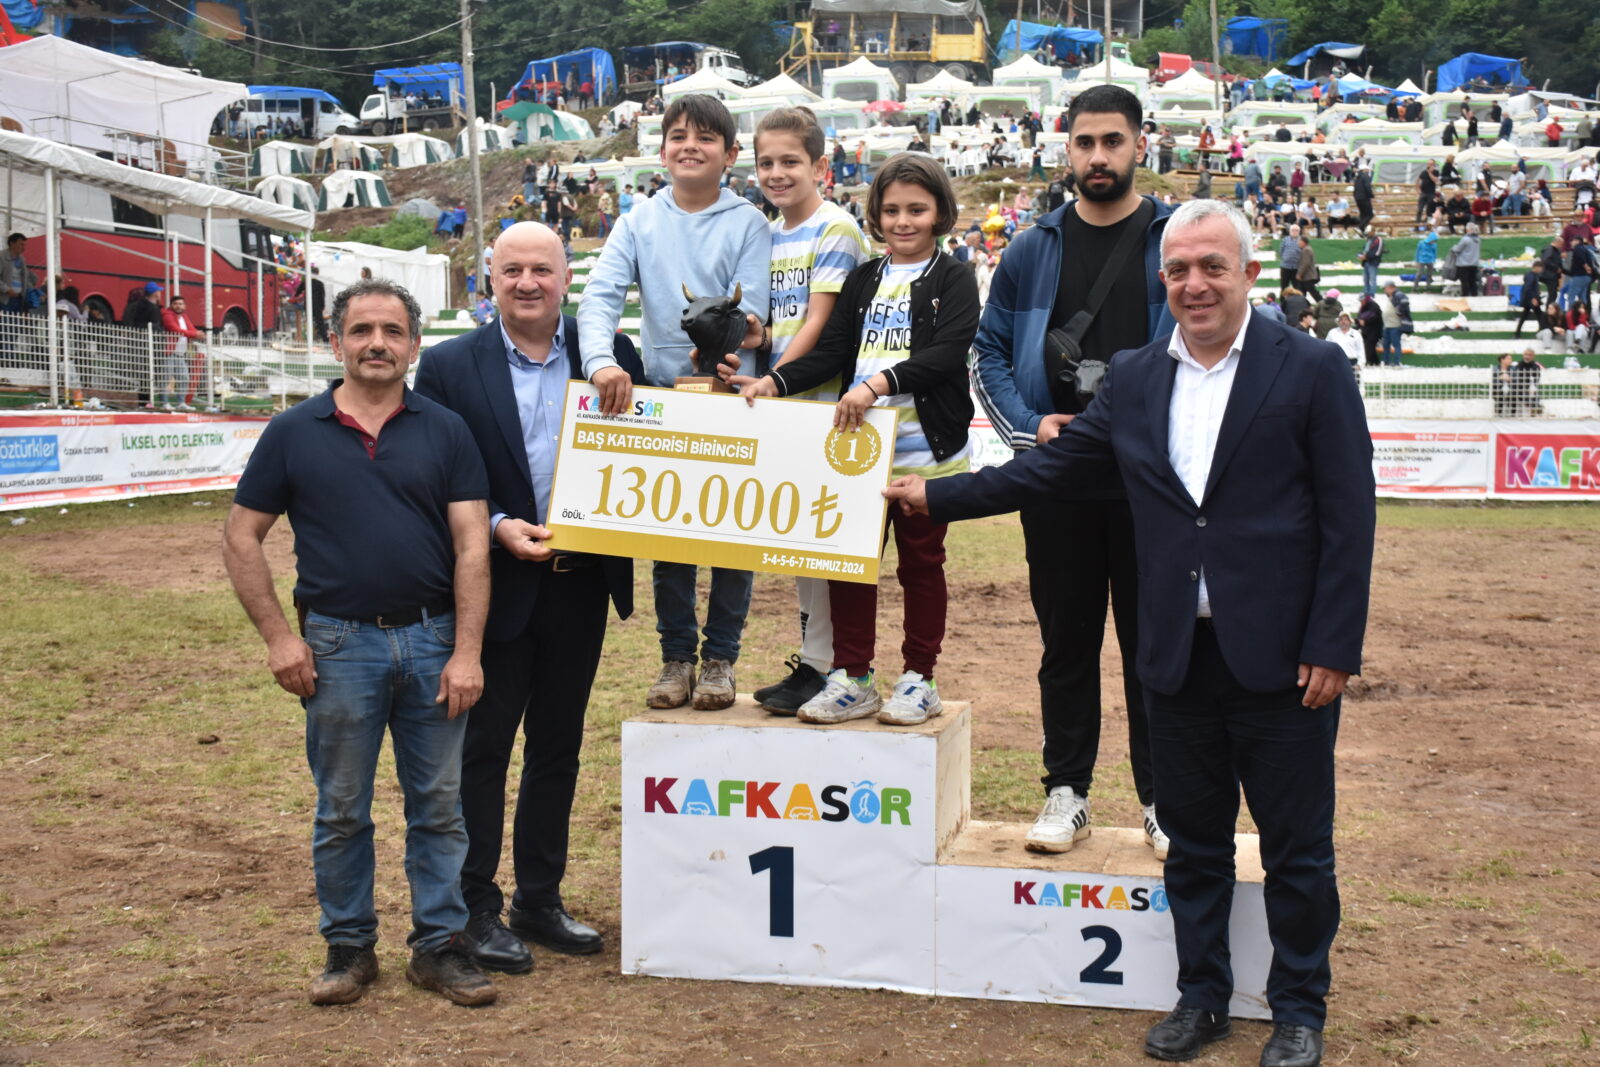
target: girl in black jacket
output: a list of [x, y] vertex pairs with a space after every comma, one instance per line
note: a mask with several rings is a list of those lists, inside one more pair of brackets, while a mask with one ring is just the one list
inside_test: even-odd
[[[866, 210], [869, 233], [887, 245], [889, 254], [859, 265], [848, 277], [821, 336], [811, 352], [758, 379], [733, 378], [747, 399], [797, 394], [839, 376], [846, 388], [836, 406], [834, 424], [858, 448], [893, 447], [893, 475], [943, 476], [967, 470], [968, 427], [974, 411], [969, 392], [967, 360], [981, 313], [973, 272], [936, 247], [956, 222], [957, 200], [942, 167], [925, 154], [901, 153], [887, 161], [872, 184]], [[859, 583], [829, 582], [834, 634], [833, 669], [823, 690], [797, 712], [804, 722], [833, 723], [874, 715], [883, 723], [916, 724], [943, 711], [933, 674], [945, 628], [947, 593], [943, 568], [946, 525], [890, 508], [887, 523], [894, 529], [899, 557], [897, 575], [905, 592], [903, 670], [886, 704], [879, 696], [874, 669], [877, 587]], [[900, 418], [894, 442], [881, 442], [862, 416], [874, 405], [895, 408]]]

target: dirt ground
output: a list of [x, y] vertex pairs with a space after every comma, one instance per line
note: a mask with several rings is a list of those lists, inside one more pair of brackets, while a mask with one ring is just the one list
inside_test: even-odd
[[[619, 975], [616, 816], [605, 804], [586, 804], [576, 835], [599, 839], [598, 860], [574, 865], [568, 903], [608, 934], [605, 954], [578, 960], [541, 952], [532, 976], [500, 978], [501, 1003], [471, 1012], [415, 992], [402, 978], [405, 896], [393, 824], [378, 827], [383, 979], [356, 1007], [312, 1009], [304, 985], [320, 961], [308, 851], [310, 787], [293, 722], [272, 734], [278, 781], [239, 787], [239, 805], [174, 806], [168, 748], [195, 740], [157, 736], [100, 748], [87, 732], [94, 719], [137, 707], [164, 683], [160, 662], [130, 663], [112, 692], [90, 686], [54, 729], [83, 732], [83, 752], [119, 771], [65, 804], [47, 758], [0, 753], [0, 1021], [0, 1063], [356, 1063], [489, 1062], [663, 1064], [830, 1062], [1136, 1064], [1151, 1014], [853, 991], [623, 977]], [[1330, 1064], [1600, 1064], [1600, 880], [1595, 783], [1600, 776], [1600, 719], [1593, 651], [1600, 642], [1600, 530], [1404, 529], [1380, 527], [1366, 670], [1345, 705], [1340, 738], [1339, 859], [1346, 918], [1335, 948], [1327, 1059]], [[1019, 570], [989, 580], [955, 568], [942, 690], [975, 703], [974, 762], [1037, 747], [1033, 678], [1038, 639]], [[2, 543], [17, 568], [92, 591], [157, 590], [224, 595], [214, 525], [123, 526], [114, 538], [18, 532]], [[1117, 660], [1107, 655], [1101, 768], [1114, 816], [1129, 824], [1136, 809], [1125, 781], [1126, 737]], [[1197, 1063], [1254, 1065], [1266, 1027], [1247, 1023]], [[778, 634], [793, 609], [789, 582], [760, 578], [752, 613]], [[186, 645], [192, 673], [238, 671], [239, 646]], [[786, 650], [776, 637], [747, 652], [747, 662], [775, 664]], [[223, 742], [176, 756], [195, 776]], [[281, 573], [290, 565], [287, 537], [274, 533], [272, 560]], [[611, 775], [594, 788], [615, 794], [615, 769], [589, 766], [585, 782]], [[979, 803], [976, 818], [1025, 818]], [[279, 796], [299, 797], [299, 811], [274, 811]], [[880, 619], [898, 609], [890, 581]], [[221, 720], [224, 738], [247, 728]]]

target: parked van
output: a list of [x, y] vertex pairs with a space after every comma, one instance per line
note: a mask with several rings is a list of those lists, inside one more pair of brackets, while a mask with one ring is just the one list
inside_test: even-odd
[[259, 130], [269, 134], [276, 128], [278, 118], [294, 119], [302, 137], [317, 140], [336, 134], [353, 134], [359, 132], [360, 122], [348, 112], [337, 98], [320, 89], [286, 86], [253, 85], [248, 87], [249, 92], [242, 120], [251, 136], [256, 136]]

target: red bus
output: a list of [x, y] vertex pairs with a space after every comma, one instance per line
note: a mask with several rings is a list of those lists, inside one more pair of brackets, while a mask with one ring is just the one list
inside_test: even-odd
[[[183, 292], [189, 305], [191, 322], [205, 326], [203, 219], [172, 214], [165, 219], [169, 231], [178, 236], [176, 284], [172, 280], [173, 243], [161, 236], [163, 218], [103, 190], [68, 181], [61, 188], [65, 222], [60, 231], [60, 271], [66, 285], [76, 288], [83, 311], [109, 322], [119, 321], [131, 291], [152, 280]], [[280, 300], [269, 229], [248, 219], [220, 219], [212, 221], [212, 325], [222, 341], [234, 341], [263, 327], [270, 332], [277, 326]], [[45, 270], [42, 239], [29, 242], [31, 264], [42, 280]], [[260, 285], [260, 322], [258, 316], [258, 277]]]

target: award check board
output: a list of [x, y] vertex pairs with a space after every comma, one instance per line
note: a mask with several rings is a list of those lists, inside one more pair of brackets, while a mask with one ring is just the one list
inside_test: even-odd
[[834, 405], [810, 401], [764, 399], [751, 406], [738, 396], [637, 387], [630, 411], [613, 417], [600, 414], [596, 389], [584, 382], [571, 382], [566, 396], [548, 519], [556, 549], [870, 583], [877, 581], [886, 503], [880, 491], [889, 481], [897, 414], [873, 408], [858, 431], [844, 434], [832, 428]]

